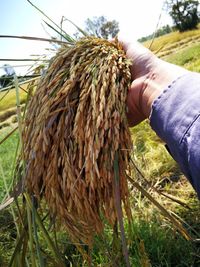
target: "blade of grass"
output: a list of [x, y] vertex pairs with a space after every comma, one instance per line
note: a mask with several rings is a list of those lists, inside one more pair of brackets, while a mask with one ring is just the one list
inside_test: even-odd
[[[2, 204], [0, 204], [0, 211], [10, 205], [14, 200], [17, 201], [17, 199], [23, 192], [23, 181], [21, 180], [19, 180], [17, 184], [14, 188], [13, 191], [10, 191], [11, 186], [10, 186], [8, 190], [9, 194], [8, 198], [7, 195], [5, 196], [7, 197], [5, 200], [5, 197]], [[11, 185], [12, 185], [13, 182], [12, 180]]]
[[122, 240], [122, 247], [125, 260], [126, 264], [127, 267], [129, 267], [131, 266], [129, 260], [127, 245], [126, 240], [124, 227], [123, 220], [123, 214], [121, 206], [121, 200], [119, 184], [119, 179], [120, 181], [119, 174], [119, 157], [118, 152], [115, 153], [114, 166], [114, 186], [115, 200], [118, 220], [119, 222], [120, 231]]
[[18, 128], [18, 126], [16, 127], [10, 132], [1, 140], [0, 141], [0, 145], [8, 139]]
[[[0, 210], [4, 209], [14, 201], [15, 198], [16, 200], [18, 196], [21, 195], [22, 191], [23, 191], [22, 187], [23, 187], [20, 181], [19, 181], [16, 186], [16, 183], [14, 184], [14, 173], [16, 169], [15, 168], [17, 160], [18, 151], [20, 142], [19, 138], [18, 140], [15, 152], [14, 159], [11, 172], [11, 177], [13, 177], [13, 178], [9, 186], [8, 192], [10, 192], [10, 196], [11, 197], [7, 198], [7, 194], [4, 198], [1, 205], [0, 206]], [[27, 99], [23, 113], [23, 120], [25, 115], [25, 114], [29, 98], [30, 98], [30, 95], [32, 95], [32, 91], [35, 85], [30, 82], [29, 83], [27, 89], [28, 90]], [[12, 133], [19, 128], [18, 127], [18, 126], [8, 134], [4, 139], [0, 141], [0, 144], [4, 142], [7, 138], [9, 138]], [[11, 192], [11, 189], [14, 185], [14, 190]], [[19, 99], [16, 101], [19, 102]], [[32, 82], [34, 82], [33, 80]]]
[[161, 11], [159, 15], [155, 30], [154, 29], [153, 37], [149, 46], [149, 48], [150, 50], [152, 46], [156, 36], [156, 33], [158, 29], [161, 18], [165, 3], [165, 1], [163, 1], [163, 5], [161, 9]]
[[[18, 85], [20, 86], [24, 84], [28, 83], [32, 81], [38, 80], [40, 77], [41, 76], [37, 77], [21, 82], [19, 82]], [[13, 89], [16, 88], [12, 85], [13, 86], [9, 86], [2, 89], [1, 92], [6, 91], [9, 89]]]
[[65, 33], [65, 35], [60, 32], [51, 25], [45, 21], [43, 20], [46, 25], [57, 33], [62, 37], [68, 41], [68, 44], [73, 44], [74, 43], [74, 39], [72, 39], [69, 35]]
[[127, 176], [127, 177], [130, 183], [135, 187], [146, 197], [160, 210], [163, 215], [171, 221], [172, 225], [174, 225], [187, 240], [192, 240], [191, 236], [189, 234], [186, 230], [177, 219], [174, 218], [162, 205], [158, 202], [141, 186], [137, 182], [133, 180], [133, 178], [128, 175]]
[[4, 58], [0, 58], [0, 61], [49, 61], [46, 59], [29, 59], [31, 58], [27, 59], [19, 59], [13, 58], [15, 59], [10, 58], [12, 59]]
[[5, 94], [0, 98], [0, 101], [2, 101], [10, 91], [11, 90], [7, 90]]
[[31, 40], [40, 41], [51, 42], [63, 44], [71, 44], [71, 42], [68, 42], [55, 39], [51, 39], [38, 37], [28, 36], [24, 36], [8, 35], [0, 35], [0, 38], [13, 38], [20, 39]]
[[[24, 266], [25, 266], [27, 258], [26, 256], [27, 252], [28, 244], [28, 235], [26, 231], [24, 238], [23, 244], [22, 244], [23, 246], [21, 256], [21, 265]], [[28, 264], [27, 266], [29, 266]]]
[[4, 209], [12, 203], [13, 203], [14, 199], [13, 197], [9, 197], [5, 202], [4, 200], [2, 204], [0, 204], [0, 211]]
[[[65, 266], [61, 259], [62, 259], [62, 257], [59, 252], [54, 245], [45, 227], [44, 226], [42, 221], [39, 215], [35, 209], [35, 214], [36, 222], [42, 233], [44, 238], [46, 241], [49, 248], [55, 257], [60, 267], [64, 267]], [[24, 196], [26, 200], [27, 205], [29, 205], [30, 209], [33, 209], [30, 197], [26, 192], [24, 195]]]
[[[14, 183], [14, 174], [16, 163], [18, 151], [19, 145], [19, 139], [18, 139], [16, 148], [13, 162], [11, 172], [11, 177], [10, 175], [11, 181], [9, 187], [8, 186], [9, 197], [7, 197], [7, 193], [5, 196], [2, 202], [2, 204], [0, 204], [0, 210], [4, 209], [5, 208], [11, 204], [21, 193], [19, 189], [19, 182], [15, 187], [14, 189], [11, 193], [11, 188], [13, 187]], [[6, 139], [18, 128], [17, 126], [15, 129], [6, 136]]]
[[[11, 171], [11, 177], [10, 175], [11, 181], [9, 186], [9, 190], [8, 191], [12, 193], [10, 193], [10, 195], [13, 199], [13, 200], [17, 198], [22, 192], [22, 190], [19, 190], [20, 186], [18, 185], [19, 184], [15, 185], [13, 192], [11, 192], [11, 191], [11, 187], [12, 189], [14, 185], [14, 180], [15, 176], [14, 175], [16, 168], [17, 159], [19, 146], [20, 141], [18, 137], [16, 148], [15, 151], [15, 153], [14, 158]], [[5, 201], [5, 197], [4, 200], [2, 201]], [[20, 183], [20, 182], [21, 181], [17, 182]], [[22, 186], [21, 187], [22, 189]]]
[[140, 176], [145, 182], [149, 187], [150, 188], [152, 189], [157, 193], [164, 196], [165, 197], [173, 201], [186, 208], [191, 210], [191, 209], [183, 200], [176, 198], [175, 197], [170, 195], [166, 193], [164, 193], [160, 190], [159, 190], [150, 183], [137, 166], [135, 162], [131, 158], [131, 162], [133, 166], [136, 170]]
[[75, 23], [68, 19], [64, 17], [64, 20], [69, 22], [79, 31], [85, 36], [88, 36], [88, 33], [83, 30], [75, 24]]
[[[20, 233], [17, 237], [16, 239], [16, 243], [15, 248], [9, 263], [9, 267], [18, 267], [25, 266], [29, 267], [30, 266], [28, 261], [26, 253], [27, 249], [28, 236], [27, 229], [27, 219], [25, 215], [26, 213], [26, 209], [25, 202], [22, 203], [22, 210], [20, 210], [19, 206], [18, 199], [15, 199], [16, 206], [18, 211], [18, 221]], [[25, 259], [25, 264], [24, 262]]]
[[[69, 36], [63, 29], [62, 30], [58, 24], [57, 24], [48, 16], [40, 9], [29, 0], [27, 0], [29, 4], [30, 4], [44, 16], [57, 27], [58, 30], [57, 30], [59, 34], [59, 30], [61, 33], [61, 31], [67, 36], [65, 37], [64, 38], [70, 42], [74, 42], [74, 39]], [[66, 38], [68, 36], [69, 37], [68, 39]]]
[[21, 149], [23, 169], [23, 174], [25, 174], [25, 170], [24, 153], [23, 139], [22, 134], [22, 124], [21, 109], [20, 104], [19, 89], [20, 91], [19, 86], [19, 84], [18, 79], [16, 75], [14, 75], [14, 82], [16, 93], [16, 100], [17, 114], [18, 122], [19, 134]]
[[31, 207], [28, 205], [26, 205], [27, 209], [27, 217], [28, 225], [29, 241], [30, 250], [31, 258], [31, 262], [33, 267], [36, 267], [36, 263], [34, 253], [33, 235], [32, 230], [32, 224]]
[[[188, 229], [189, 229], [194, 233], [195, 233], [198, 238], [200, 238], [200, 233], [198, 232], [196, 231], [198, 230], [196, 230], [184, 220], [182, 218], [172, 211], [171, 212], [173, 215], [175, 217], [185, 225], [186, 225]], [[196, 238], [193, 240], [194, 241]]]
[[32, 208], [33, 206], [32, 213], [32, 220], [33, 224], [34, 236], [36, 246], [37, 256], [39, 261], [39, 265], [40, 267], [44, 267], [44, 262], [40, 249], [39, 241], [38, 236], [37, 230], [36, 217], [36, 209], [34, 203], [34, 197], [32, 200]]
[[[13, 68], [18, 68], [25, 67], [29, 67], [33, 65], [30, 64], [24, 64], [20, 65], [9, 65]], [[0, 66], [0, 69], [4, 69], [4, 67], [2, 66]]]
[[[24, 236], [26, 232], [25, 227], [22, 231], [20, 236], [18, 240], [13, 253], [10, 260], [8, 267], [13, 267], [13, 263], [15, 263], [15, 259], [17, 258], [18, 253], [21, 253], [21, 249], [23, 242]], [[20, 266], [19, 264], [18, 266]]]
[[[6, 190], [6, 196], [9, 198], [10, 197], [9, 190], [6, 179], [4, 173], [3, 168], [0, 160], [0, 169], [4, 184], [5, 192]], [[17, 232], [18, 236], [19, 234], [19, 229], [17, 224], [17, 220], [14, 209], [13, 210], [12, 205], [10, 208], [13, 219]]]

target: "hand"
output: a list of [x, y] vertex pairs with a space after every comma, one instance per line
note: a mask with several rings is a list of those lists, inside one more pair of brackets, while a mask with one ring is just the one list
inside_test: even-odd
[[130, 88], [128, 93], [127, 100], [128, 111], [127, 115], [130, 127], [136, 125], [142, 121], [150, 116], [152, 103], [172, 81], [187, 72], [187, 70], [175, 65], [166, 62], [162, 60], [157, 57], [149, 50], [136, 42], [127, 42], [119, 38], [119, 42], [120, 41], [127, 55], [133, 62], [131, 69], [131, 73], [133, 81]]

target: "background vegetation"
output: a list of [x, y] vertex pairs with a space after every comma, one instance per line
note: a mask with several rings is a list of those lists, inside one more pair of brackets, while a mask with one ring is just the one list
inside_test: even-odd
[[197, 0], [166, 0], [166, 6], [168, 10], [168, 11], [172, 18], [176, 29], [182, 32], [193, 29], [197, 28], [197, 27], [199, 20], [199, 9], [198, 11], [199, 1]]

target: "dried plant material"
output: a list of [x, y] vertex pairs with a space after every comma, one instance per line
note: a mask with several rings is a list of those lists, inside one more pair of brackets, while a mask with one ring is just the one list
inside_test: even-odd
[[59, 217], [74, 240], [81, 240], [87, 244], [91, 243], [93, 235], [102, 231], [104, 223], [103, 218], [107, 219], [112, 226], [117, 219], [114, 195], [114, 156], [118, 153], [120, 195], [126, 214], [130, 216], [128, 187], [126, 177], [126, 171], [129, 165], [131, 143], [131, 139], [126, 117], [126, 98], [131, 79], [130, 68], [130, 63], [117, 40], [113, 42], [92, 37], [88, 37], [80, 40], [72, 46], [64, 46], [53, 59], [45, 76], [39, 85], [34, 96], [30, 102], [26, 116], [25, 125], [23, 132], [26, 169], [26, 184], [28, 191], [34, 194], [38, 199], [44, 197], [52, 214]]

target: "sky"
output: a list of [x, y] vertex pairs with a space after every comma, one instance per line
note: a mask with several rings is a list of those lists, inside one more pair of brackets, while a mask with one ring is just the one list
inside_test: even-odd
[[[62, 16], [64, 16], [69, 19], [82, 28], [84, 28], [84, 23], [87, 18], [92, 18], [96, 16], [105, 16], [109, 21], [114, 19], [119, 22], [120, 34], [126, 38], [136, 40], [141, 37], [153, 33], [157, 25], [160, 14], [161, 16], [159, 27], [161, 27], [167, 24], [172, 24], [171, 19], [162, 9], [164, 0], [125, 0], [121, 1], [113, 0], [56, 0], [32, 0], [32, 2], [49, 16], [54, 21], [58, 24], [60, 24]], [[48, 38], [52, 35], [52, 31], [46, 26], [43, 20], [47, 20], [44, 16], [37, 11], [27, 0], [0, 0], [0, 9], [1, 13], [0, 24], [0, 35], [8, 35], [31, 36]], [[11, 58], [34, 58], [31, 56], [46, 53], [48, 48], [55, 48], [48, 44], [50, 43], [24, 40], [0, 38], [0, 59]], [[11, 65], [26, 64], [31, 64], [26, 62], [8, 62], [0, 61], [0, 75], [4, 74], [3, 70], [1, 66], [6, 63]], [[70, 33], [70, 34], [76, 31], [70, 24], [65, 22], [63, 25], [66, 32]], [[16, 68], [18, 74], [25, 68]]]

